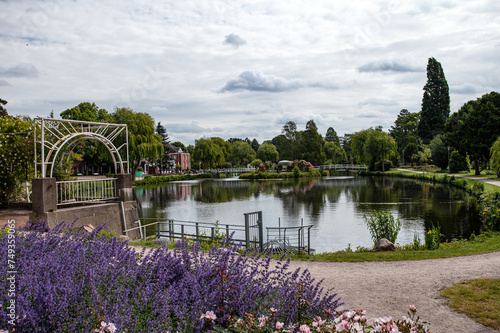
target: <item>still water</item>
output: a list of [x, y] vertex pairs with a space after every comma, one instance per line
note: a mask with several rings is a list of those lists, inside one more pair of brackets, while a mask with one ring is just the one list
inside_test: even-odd
[[357, 177], [342, 176], [317, 179], [298, 179], [286, 181], [247, 181], [234, 178], [222, 180], [203, 180], [168, 183], [160, 186], [135, 188], [141, 207], [140, 212], [141, 218], [172, 219], [186, 221], [209, 222], [244, 225], [244, 213], [263, 211], [264, 238], [266, 233], [265, 227], [289, 226], [312, 225], [311, 234], [311, 246], [318, 253], [345, 249], [349, 246], [354, 249], [359, 246], [371, 247], [373, 243], [363, 217], [375, 210], [387, 210], [402, 221], [402, 227], [396, 242], [400, 244], [413, 243], [414, 235], [418, 235], [423, 243], [427, 230], [438, 223], [445, 238], [467, 238], [473, 231], [477, 234], [480, 229], [479, 215], [474, 206], [474, 198], [461, 190], [443, 185], [434, 185], [414, 180], [382, 177]]

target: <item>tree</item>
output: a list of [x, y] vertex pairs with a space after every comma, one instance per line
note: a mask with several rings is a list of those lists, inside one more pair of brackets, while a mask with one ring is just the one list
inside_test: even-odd
[[327, 130], [325, 137], [325, 141], [330, 142], [332, 142], [339, 146], [340, 146], [340, 141], [336, 132], [332, 127], [329, 127]]
[[254, 151], [257, 152], [257, 151], [259, 147], [260, 146], [258, 141], [254, 138], [251, 143], [251, 146]]
[[490, 165], [491, 169], [495, 170], [497, 175], [497, 178], [500, 178], [500, 135], [492, 146], [490, 150], [491, 154], [491, 158]]
[[382, 165], [382, 172], [385, 172], [385, 159], [391, 159], [397, 156], [397, 146], [396, 142], [393, 137], [386, 133], [379, 131], [375, 130], [370, 133], [367, 139], [365, 147], [365, 154], [369, 157], [370, 161], [370, 165], [374, 165], [376, 161], [381, 161]]
[[333, 142], [325, 142], [324, 150], [325, 152], [326, 158], [330, 161], [326, 163], [329, 163], [334, 164], [343, 163], [347, 161], [347, 156], [345, 150], [341, 147]]
[[216, 144], [209, 138], [204, 137], [195, 141], [195, 147], [193, 153], [193, 160], [196, 162], [201, 162], [204, 169], [220, 167], [224, 166], [225, 164], [224, 154], [221, 147]]
[[0, 98], [0, 117], [8, 116], [7, 110], [3, 107], [8, 103], [7, 101]]
[[163, 155], [159, 158], [158, 162], [160, 166], [160, 175], [163, 171], [164, 166], [166, 166], [170, 158], [169, 157], [168, 149], [167, 149], [166, 145], [169, 144], [169, 136], [168, 136], [166, 128], [160, 123], [162, 122], [158, 122], [155, 129], [156, 133], [156, 134], [160, 135], [163, 147], [164, 147], [164, 151]]
[[172, 146], [182, 149], [183, 152], [186, 152], [187, 150], [187, 149], [183, 143], [179, 141], [174, 141], [176, 142], [171, 143]]
[[301, 157], [305, 160], [315, 165], [323, 165], [326, 160], [326, 156], [324, 150], [324, 140], [318, 132], [317, 126], [313, 120], [309, 120], [306, 124], [306, 129], [301, 135], [299, 147], [300, 147], [302, 152]]
[[282, 128], [282, 133], [285, 137], [285, 142], [283, 142], [282, 154], [281, 159], [293, 160], [295, 157], [295, 148], [297, 140], [297, 128], [296, 124], [292, 121], [288, 121]]
[[369, 164], [369, 169], [374, 170], [376, 161], [382, 161], [382, 171], [385, 171], [384, 164], [385, 166], [384, 159], [391, 159], [397, 156], [397, 146], [396, 142], [392, 136], [377, 129], [368, 129], [352, 134], [351, 140], [351, 148], [354, 156], [358, 162]]
[[445, 170], [448, 166], [448, 152], [449, 154], [448, 148], [443, 141], [443, 136], [438, 134], [431, 141], [429, 145], [431, 152], [431, 158], [434, 165], [438, 166], [441, 170]]
[[276, 148], [273, 144], [264, 144], [259, 147], [256, 157], [261, 160], [266, 162], [268, 161], [273, 162], [277, 162], [279, 159], [279, 154]]
[[424, 88], [424, 92], [422, 102], [422, 109], [420, 121], [418, 127], [418, 134], [425, 144], [428, 144], [433, 137], [444, 132], [445, 124], [449, 117], [450, 111], [450, 107], [449, 88], [441, 64], [434, 58], [429, 58], [427, 68], [427, 82]]
[[164, 146], [169, 143], [169, 136], [168, 136], [166, 128], [160, 123], [162, 122], [158, 122], [155, 130], [157, 134], [161, 136], [162, 143]]
[[474, 164], [476, 176], [480, 174], [481, 167], [484, 167], [490, 159], [490, 149], [496, 139], [500, 134], [500, 94], [495, 92], [491, 92], [474, 101], [470, 101], [466, 103], [455, 113], [450, 118], [446, 125], [446, 141], [453, 147], [463, 156], [468, 156]]
[[[147, 160], [154, 161], [164, 154], [164, 147], [162, 143], [161, 136], [155, 133], [155, 123], [152, 117], [148, 113], [134, 112], [132, 109], [124, 107], [120, 108], [115, 107], [114, 113], [112, 114], [112, 118], [115, 123], [122, 124], [127, 124], [128, 129], [129, 157], [132, 168], [134, 172], [143, 160]], [[125, 141], [124, 135], [122, 135], [122, 141]]]
[[469, 172], [470, 170], [470, 165], [468, 159], [457, 151], [453, 151], [451, 154], [450, 159], [450, 173], [456, 173], [460, 171], [464, 171]]
[[239, 141], [235, 141], [232, 145], [232, 153], [231, 160], [235, 166], [244, 166], [248, 165], [251, 161], [255, 159], [256, 153], [252, 148], [247, 142]]
[[99, 108], [95, 103], [83, 102], [77, 106], [64, 111], [60, 114], [62, 119], [70, 119], [83, 121], [94, 122], [111, 122], [111, 117], [108, 112], [104, 109]]
[[406, 109], [402, 109], [397, 117], [394, 124], [389, 131], [389, 132], [395, 139], [398, 146], [398, 150], [399, 154], [405, 158], [404, 153], [409, 147], [410, 144], [420, 145], [421, 141], [418, 135], [418, 126], [420, 118], [420, 113], [411, 113]]
[[225, 161], [229, 161], [232, 153], [232, 147], [230, 143], [226, 141], [219, 137], [212, 137], [210, 140], [216, 145], [220, 148], [223, 154], [224, 160], [225, 160], [223, 164], [225, 164]]

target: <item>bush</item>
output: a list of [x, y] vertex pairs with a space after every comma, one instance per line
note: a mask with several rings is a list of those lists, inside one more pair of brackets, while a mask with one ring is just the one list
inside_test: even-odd
[[465, 171], [469, 172], [470, 170], [470, 166], [468, 158], [460, 154], [456, 151], [451, 152], [450, 161], [450, 173], [456, 173], [461, 171]]
[[300, 166], [295, 165], [292, 171], [294, 178], [299, 178], [301, 177], [301, 173], [299, 167]]
[[[158, 332], [163, 331], [202, 332], [207, 323], [199, 317], [211, 310], [216, 318], [213, 325], [226, 326], [230, 317], [244, 317], [246, 312], [259, 316], [266, 315], [271, 307], [277, 309], [275, 320], [288, 324], [299, 321], [301, 315], [305, 318], [313, 318], [321, 308], [334, 312], [340, 304], [335, 294], [324, 292], [307, 271], [288, 271], [288, 261], [279, 261], [271, 266], [271, 260], [249, 252], [239, 255], [236, 248], [213, 248], [207, 253], [200, 251], [197, 242], [191, 247], [179, 241], [175, 250], [160, 248], [138, 254], [124, 242], [99, 236], [102, 226], [91, 233], [60, 233], [68, 230], [63, 224], [47, 233], [36, 232], [15, 233], [16, 256], [16, 332], [93, 332], [103, 324], [116, 326], [118, 332]], [[10, 285], [8, 271], [5, 264], [0, 272], [0, 302], [4, 305], [0, 309], [0, 329], [10, 328], [7, 305], [12, 296], [8, 297]], [[9, 247], [9, 238], [3, 235], [0, 239], [0, 251], [6, 254]]]
[[482, 215], [483, 225], [487, 228], [494, 230], [500, 230], [500, 193], [495, 193], [493, 194], [486, 194], [482, 195], [480, 200], [482, 209]]
[[380, 239], [385, 238], [394, 243], [401, 228], [401, 222], [399, 219], [395, 219], [391, 213], [384, 211], [373, 211], [372, 214], [367, 217], [366, 215], [363, 216], [370, 232], [374, 244], [376, 244]]

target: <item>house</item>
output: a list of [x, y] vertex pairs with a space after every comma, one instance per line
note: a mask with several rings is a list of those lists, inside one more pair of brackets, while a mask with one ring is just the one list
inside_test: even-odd
[[181, 148], [174, 146], [170, 144], [166, 144], [165, 149], [168, 154], [169, 158], [172, 163], [172, 167], [176, 170], [179, 169], [183, 171], [190, 170], [191, 168], [190, 154], [188, 153], [184, 153]]

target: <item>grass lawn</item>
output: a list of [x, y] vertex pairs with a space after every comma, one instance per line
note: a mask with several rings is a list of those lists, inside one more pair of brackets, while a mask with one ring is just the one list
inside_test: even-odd
[[441, 295], [450, 299], [450, 307], [461, 312], [465, 313], [470, 317], [475, 319], [482, 324], [500, 330], [500, 279], [477, 279], [458, 283], [441, 291]]

